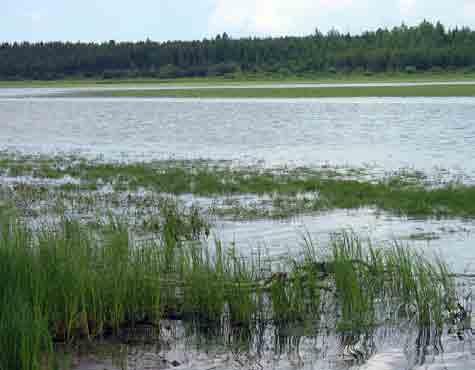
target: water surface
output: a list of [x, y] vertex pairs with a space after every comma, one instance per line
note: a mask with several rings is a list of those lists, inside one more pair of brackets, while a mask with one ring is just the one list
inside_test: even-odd
[[[72, 154], [109, 161], [148, 161], [166, 159], [195, 159], [230, 160], [240, 165], [256, 165], [268, 167], [302, 166], [315, 167], [324, 165], [374, 168], [389, 171], [409, 167], [429, 173], [443, 169], [469, 183], [475, 178], [475, 98], [402, 98], [252, 99], [219, 99], [67, 98], [41, 98], [65, 89], [0, 90], [0, 150], [25, 154], [66, 155]], [[457, 272], [470, 271], [475, 260], [472, 247], [474, 222], [459, 220], [416, 220], [399, 218], [369, 210], [339, 211], [303, 216], [282, 222], [267, 220], [248, 222], [217, 221], [215, 234], [226, 242], [234, 241], [244, 252], [260, 247], [269, 249], [272, 255], [281, 256], [292, 252], [302, 241], [302, 235], [308, 231], [317, 242], [324, 244], [331, 234], [343, 228], [349, 228], [376, 241], [404, 240], [425, 253], [440, 253]], [[461, 369], [474, 367], [469, 340], [448, 344], [445, 356], [437, 356], [425, 369]], [[401, 369], [407, 365], [403, 345], [381, 349], [366, 365], [366, 369]], [[314, 346], [302, 352], [307, 370], [313, 368]], [[292, 369], [296, 364], [278, 367], [271, 363], [266, 368]], [[217, 368], [229, 368], [230, 362], [209, 365]], [[201, 363], [185, 368], [208, 368]]]
[[69, 99], [4, 99], [0, 100], [0, 149], [24, 153], [59, 154], [70, 153], [108, 160], [145, 161], [165, 159], [192, 159], [231, 160], [241, 164], [261, 164], [267, 166], [318, 166], [324, 164], [335, 166], [370, 166], [390, 170], [410, 167], [429, 172], [435, 169], [446, 169], [460, 175], [475, 177], [475, 98], [350, 98], [258, 100], [183, 99], [99, 98]]

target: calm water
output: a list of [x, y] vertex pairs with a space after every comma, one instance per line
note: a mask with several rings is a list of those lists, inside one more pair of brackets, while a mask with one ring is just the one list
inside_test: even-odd
[[215, 229], [216, 236], [226, 244], [235, 243], [238, 248], [245, 253], [255, 253], [259, 250], [274, 257], [283, 257], [303, 251], [304, 237], [310, 236], [316, 246], [325, 247], [333, 234], [338, 233], [344, 230], [355, 233], [365, 240], [371, 240], [372, 244], [390, 246], [396, 241], [401, 245], [407, 245], [423, 252], [428, 256], [441, 257], [448, 263], [452, 270], [461, 273], [475, 271], [475, 222], [459, 220], [421, 220], [401, 218], [369, 209], [347, 211], [339, 210], [310, 215], [299, 216], [290, 220], [263, 220], [248, 222], [235, 222], [229, 221], [219, 222]]
[[267, 166], [316, 166], [321, 164], [359, 166], [370, 165], [388, 170], [411, 167], [426, 171], [442, 168], [475, 177], [475, 98], [383, 98], [284, 100], [240, 100], [122, 99], [70, 98], [46, 99], [42, 98], [14, 99], [0, 98], [0, 149], [30, 153], [73, 153], [94, 157], [100, 156], [107, 160], [195, 159], [232, 160], [245, 164], [260, 162]]

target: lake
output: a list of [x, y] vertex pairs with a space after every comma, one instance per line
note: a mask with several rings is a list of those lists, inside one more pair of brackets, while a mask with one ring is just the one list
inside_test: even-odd
[[[420, 170], [426, 173], [472, 183], [475, 174], [475, 98], [371, 98], [281, 99], [226, 99], [61, 98], [4, 98], [0, 99], [0, 150], [25, 154], [76, 155], [109, 161], [146, 161], [172, 159], [199, 159], [231, 161], [240, 166], [287, 167], [363, 167], [377, 176], [404, 168]], [[366, 236], [386, 240], [435, 233], [434, 239], [417, 243], [445, 252], [453, 266], [462, 271], [473, 262], [468, 256], [474, 241], [473, 222], [454, 220], [434, 231], [428, 222], [411, 222], [388, 216], [377, 216], [370, 212], [344, 214], [340, 212], [324, 217], [308, 216], [286, 222], [263, 221], [248, 223], [224, 223], [217, 231], [226, 240], [236, 240], [244, 247], [252, 244], [267, 245], [272, 252], [280, 253], [302, 239], [296, 231], [304, 229], [312, 234], [326, 235], [339, 229], [350, 227], [364, 232]], [[51, 89], [15, 89], [15, 94], [50, 94]], [[464, 230], [462, 234], [443, 231], [447, 229]], [[454, 244], [458, 246], [456, 255], [452, 253]]]
[[[193, 160], [230, 161], [237, 166], [254, 166], [270, 168], [295, 167], [365, 168], [373, 177], [380, 177], [390, 172], [408, 168], [421, 171], [435, 178], [443, 178], [474, 184], [475, 174], [475, 98], [367, 98], [283, 99], [183, 99], [103, 98], [81, 98], [47, 97], [64, 89], [14, 89], [0, 91], [0, 150], [10, 153], [53, 155], [75, 155], [93, 159], [130, 162], [176, 159]], [[242, 221], [218, 220], [212, 233], [228, 243], [235, 242], [245, 254], [261, 247], [275, 257], [288, 255], [307, 231], [319, 243], [326, 244], [333, 233], [345, 228], [376, 241], [399, 240], [429, 254], [440, 254], [456, 272], [472, 271], [475, 258], [473, 251], [475, 225], [474, 221], [461, 219], [423, 220], [402, 218], [372, 209], [350, 211], [340, 210], [303, 215], [281, 221], [270, 220]], [[401, 357], [403, 343], [398, 343], [398, 350], [388, 347], [372, 358], [366, 368], [399, 369], [405, 361]], [[457, 344], [449, 343], [454, 349], [447, 353], [455, 369], [474, 362]], [[443, 362], [439, 357], [435, 358], [434, 370]], [[305, 355], [313, 355], [309, 349]]]
[[303, 166], [314, 167], [323, 165], [359, 167], [364, 166], [389, 171], [409, 167], [428, 172], [441, 169], [473, 179], [475, 174], [475, 98], [392, 98], [326, 99], [245, 100], [153, 99], [50, 98], [10, 99], [4, 98], [0, 100], [0, 117], [2, 124], [0, 135], [0, 150], [47, 154], [76, 154], [108, 160], [143, 161], [166, 159], [193, 159], [230, 160], [242, 165], [259, 164], [266, 166]]

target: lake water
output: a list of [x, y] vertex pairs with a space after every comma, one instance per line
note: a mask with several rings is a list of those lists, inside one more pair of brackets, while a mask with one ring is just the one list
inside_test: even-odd
[[401, 218], [369, 209], [359, 210], [338, 210], [320, 213], [315, 215], [305, 215], [287, 220], [262, 220], [246, 222], [237, 222], [229, 221], [219, 222], [215, 230], [215, 235], [227, 245], [233, 243], [244, 253], [261, 253], [275, 258], [288, 256], [300, 252], [304, 249], [305, 238], [310, 237], [315, 245], [323, 248], [328, 245], [333, 234], [343, 231], [354, 233], [364, 240], [370, 240], [375, 245], [392, 246], [396, 241], [400, 245], [409, 246], [431, 257], [442, 257], [449, 265], [452, 271], [456, 271], [460, 273], [475, 271], [475, 222], [456, 219], [448, 220], [422, 220]]
[[232, 160], [240, 164], [260, 164], [266, 166], [318, 166], [324, 164], [339, 166], [367, 166], [389, 170], [411, 167], [428, 172], [438, 169], [448, 169], [455, 174], [475, 177], [475, 98], [418, 98], [296, 99], [274, 100], [164, 99], [40, 98], [16, 99], [0, 98], [0, 150], [48, 154], [71, 153], [111, 160], [195, 159]]
[[[370, 170], [382, 173], [408, 167], [430, 173], [447, 169], [450, 176], [471, 183], [475, 177], [475, 98], [387, 98], [269, 99], [159, 99], [123, 98], [36, 98], [0, 98], [0, 150], [30, 154], [73, 154], [106, 160], [141, 161], [168, 159], [194, 159], [231, 160], [241, 165], [318, 167], [324, 165], [358, 167], [367, 166]], [[472, 222], [452, 220], [435, 231], [429, 222], [409, 221], [387, 216], [381, 217], [366, 211], [362, 213], [336, 212], [322, 216], [306, 216], [286, 222], [263, 221], [248, 223], [223, 223], [217, 231], [226, 240], [236, 239], [242, 247], [266, 244], [275, 253], [283, 252], [300, 240], [297, 230], [306, 229], [314, 235], [326, 235], [340, 228], [349, 227], [381, 240], [421, 234], [435, 234], [433, 240], [418, 243], [444, 250], [457, 270], [463, 270], [473, 262], [470, 251], [474, 242]], [[14, 89], [15, 93], [49, 94], [51, 89]], [[443, 232], [447, 229], [466, 230], [470, 232]]]
[[[71, 154], [111, 161], [145, 161], [169, 159], [193, 159], [230, 160], [239, 165], [256, 165], [268, 167], [299, 166], [318, 167], [323, 165], [357, 167], [367, 167], [379, 173], [406, 168], [421, 170], [429, 174], [447, 171], [453, 177], [472, 183], [475, 178], [475, 98], [387, 98], [267, 99], [153, 99], [131, 98], [46, 98], [37, 96], [55, 93], [59, 90], [16, 89], [7, 91], [0, 89], [0, 150], [25, 154]], [[475, 225], [472, 221], [454, 220], [407, 220], [369, 210], [339, 211], [304, 216], [284, 221], [265, 220], [249, 222], [219, 221], [215, 230], [216, 235], [228, 242], [235, 241], [243, 251], [258, 247], [271, 250], [271, 254], [284, 255], [302, 241], [302, 234], [307, 231], [319, 242], [327, 242], [330, 234], [347, 227], [376, 240], [389, 241], [394, 238], [407, 241], [419, 235], [432, 235], [434, 240], [409, 241], [417, 248], [432, 253], [440, 253], [457, 272], [471, 271], [475, 260], [473, 252]], [[399, 369], [403, 366], [402, 349], [379, 352], [367, 365], [368, 369]], [[437, 360], [430, 369], [446, 368], [461, 369], [474, 365], [472, 359], [465, 349], [456, 349], [446, 354], [450, 361]]]

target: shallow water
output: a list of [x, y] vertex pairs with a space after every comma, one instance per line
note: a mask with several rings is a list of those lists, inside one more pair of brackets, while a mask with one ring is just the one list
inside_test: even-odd
[[314, 244], [323, 248], [328, 245], [331, 236], [344, 230], [356, 233], [359, 237], [370, 240], [375, 244], [389, 246], [396, 242], [413, 247], [429, 256], [441, 257], [449, 264], [453, 271], [460, 273], [475, 271], [475, 254], [473, 250], [475, 243], [475, 221], [455, 219], [445, 220], [422, 220], [397, 217], [371, 209], [360, 210], [338, 210], [295, 217], [289, 220], [262, 220], [241, 222], [229, 221], [218, 222], [215, 231], [215, 235], [227, 244], [235, 243], [238, 248], [245, 253], [256, 253], [260, 251], [275, 258], [293, 255], [302, 251], [305, 242], [304, 237], [310, 236]]
[[[13, 92], [0, 90], [0, 150], [28, 154], [73, 154], [94, 158], [126, 161], [172, 159], [193, 159], [230, 160], [242, 165], [278, 166], [333, 166], [368, 167], [387, 172], [410, 167], [431, 174], [445, 168], [455, 177], [471, 183], [475, 178], [475, 98], [433, 98], [261, 99], [128, 99], [80, 98], [6, 98]], [[325, 244], [332, 233], [348, 228], [375, 241], [402, 240], [427, 253], [439, 253], [457, 272], [474, 271], [475, 255], [473, 251], [475, 222], [460, 220], [419, 220], [400, 218], [366, 209], [357, 211], [337, 211], [301, 216], [285, 221], [264, 220], [248, 222], [218, 221], [215, 231], [217, 236], [227, 242], [234, 241], [242, 251], [253, 252], [259, 247], [269, 250], [271, 256], [284, 256], [296, 250], [303, 242], [302, 235], [308, 232], [317, 243]], [[448, 342], [446, 355], [437, 357], [427, 369], [458, 369], [473, 368], [474, 363], [468, 342]], [[403, 346], [380, 347], [366, 365], [366, 369], [400, 369], [406, 366]], [[265, 368], [289, 369], [294, 368], [326, 368], [319, 362], [311, 362], [315, 356], [311, 348], [303, 352], [308, 362], [301, 366], [292, 359], [277, 367], [272, 363]], [[230, 368], [230, 363], [217, 364], [217, 355], [192, 362], [189, 368]], [[18, 96], [57, 93], [57, 90], [18, 90], [13, 93]], [[174, 351], [181, 356], [187, 355], [182, 347]]]
[[112, 348], [115, 353], [101, 358], [90, 354], [73, 360], [75, 370], [130, 370], [135, 369], [146, 370], [170, 369], [174, 368], [182, 370], [248, 370], [252, 369], [271, 370], [399, 370], [407, 369], [422, 370], [457, 370], [474, 369], [475, 361], [472, 356], [472, 339], [462, 341], [452, 336], [444, 336], [442, 343], [445, 350], [444, 355], [437, 355], [429, 346], [423, 362], [404, 347], [412, 345], [410, 340], [415, 340], [415, 334], [410, 329], [404, 332], [406, 336], [396, 336], [400, 331], [396, 329], [381, 330], [374, 337], [376, 352], [362, 365], [357, 365], [352, 356], [348, 355], [334, 334], [319, 334], [312, 338], [303, 338], [299, 341], [298, 348], [277, 350], [278, 342], [287, 339], [274, 337], [271, 333], [263, 339], [263, 345], [258, 356], [254, 345], [249, 352], [226, 349], [222, 346], [202, 343], [197, 346], [196, 342], [183, 335], [179, 323], [172, 324], [174, 333], [170, 336], [165, 335], [158, 345], [133, 346], [121, 344], [120, 351], [106, 343], [105, 347]]
[[266, 166], [314, 166], [326, 164], [334, 166], [370, 166], [388, 170], [411, 167], [428, 172], [438, 168], [449, 169], [453, 174], [475, 176], [475, 98], [393, 98], [252, 100], [146, 99], [113, 99], [95, 98], [73, 99], [0, 99], [0, 150], [47, 154], [70, 153], [113, 160], [193, 159], [232, 160], [242, 164], [260, 163]]
[[[475, 98], [405, 98], [251, 99], [180, 99], [32, 98], [16, 99], [0, 98], [0, 150], [30, 154], [74, 154], [107, 160], [140, 161], [167, 159], [195, 159], [230, 160], [242, 165], [277, 166], [331, 166], [364, 167], [378, 174], [405, 168], [413, 168], [429, 174], [444, 174], [465, 182], [474, 182], [475, 173]], [[302, 232], [307, 229], [314, 238], [327, 239], [329, 234], [343, 228], [351, 228], [377, 240], [400, 239], [432, 239], [428, 240], [411, 240], [411, 244], [432, 251], [441, 251], [459, 272], [470, 267], [475, 258], [470, 251], [475, 240], [472, 223], [459, 220], [443, 221], [426, 221], [408, 220], [365, 210], [356, 212], [340, 211], [317, 215], [308, 215], [285, 222], [265, 220], [254, 222], [224, 222], [218, 226], [218, 235], [229, 241], [235, 239], [242, 248], [266, 245], [273, 254], [283, 254], [300, 242]], [[0, 89], [0, 93], [48, 94], [59, 89]], [[169, 85], [160, 88], [173, 88]]]

